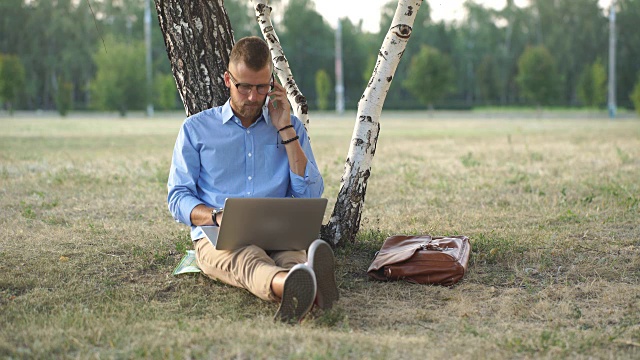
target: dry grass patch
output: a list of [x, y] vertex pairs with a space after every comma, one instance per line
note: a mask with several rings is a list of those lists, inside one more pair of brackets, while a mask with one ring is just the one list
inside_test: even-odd
[[[565, 119], [419, 119], [420, 115], [384, 115], [357, 243], [336, 249], [341, 300], [330, 312], [315, 311], [298, 327], [272, 323], [276, 305], [259, 300], [246, 292], [194, 275], [175, 277], [169, 275], [186, 249], [192, 248], [187, 229], [171, 220], [166, 205], [166, 182], [173, 144], [182, 119], [0, 119], [0, 356], [11, 358], [343, 358], [396, 359], [432, 357], [465, 358], [640, 358], [640, 134], [640, 122], [633, 120], [618, 121]], [[385, 238], [392, 234], [465, 234], [471, 238], [473, 247], [469, 271], [462, 282], [452, 288], [369, 281], [365, 271]], [[334, 205], [355, 118], [318, 118], [311, 124], [312, 142], [326, 184], [325, 197]]]

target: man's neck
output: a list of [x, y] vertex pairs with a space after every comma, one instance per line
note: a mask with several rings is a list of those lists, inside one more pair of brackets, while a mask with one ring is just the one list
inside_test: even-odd
[[238, 116], [239, 115], [234, 112], [235, 116], [240, 120], [243, 127], [247, 128], [249, 127], [256, 122], [257, 122], [261, 115], [259, 115], [253, 118], [249, 118]]
[[251, 117], [243, 116], [235, 109], [234, 110], [234, 106], [233, 102], [231, 102], [230, 107], [235, 117], [236, 117], [240, 120], [242, 125], [246, 128], [247, 128], [257, 121], [262, 116], [262, 112], [261, 111], [254, 116]]

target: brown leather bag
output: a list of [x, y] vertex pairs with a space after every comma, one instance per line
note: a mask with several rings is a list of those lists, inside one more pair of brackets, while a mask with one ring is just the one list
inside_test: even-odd
[[471, 246], [466, 236], [432, 237], [428, 235], [410, 236], [396, 235], [386, 239], [381, 249], [377, 254], [368, 270], [368, 275], [374, 279], [383, 280], [404, 280], [415, 283], [424, 284], [435, 284], [450, 286], [458, 282], [464, 275], [467, 269]]

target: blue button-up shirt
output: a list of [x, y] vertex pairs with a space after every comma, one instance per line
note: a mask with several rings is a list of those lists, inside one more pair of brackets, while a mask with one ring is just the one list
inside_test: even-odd
[[299, 137], [299, 141], [308, 160], [303, 178], [290, 170], [285, 145], [280, 144], [281, 139], [269, 116], [267, 106], [263, 107], [262, 116], [248, 128], [244, 127], [241, 122], [233, 113], [229, 100], [222, 106], [206, 110], [187, 118], [183, 123], [175, 144], [168, 182], [168, 208], [175, 220], [191, 226], [191, 239], [195, 240], [204, 237], [202, 230], [191, 223], [190, 215], [194, 207], [200, 204], [218, 208], [223, 207], [226, 198], [235, 197], [299, 197], [303, 198], [320, 197], [324, 189], [324, 185], [309, 143], [306, 131], [301, 121], [296, 116], [291, 116], [291, 122]]

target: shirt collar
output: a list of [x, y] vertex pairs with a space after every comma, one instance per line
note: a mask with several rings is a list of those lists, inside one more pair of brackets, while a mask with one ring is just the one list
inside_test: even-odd
[[[233, 119], [235, 116], [231, 107], [230, 102], [230, 97], [222, 107], [221, 113], [222, 117], [222, 123], [225, 124], [229, 121]], [[268, 111], [268, 106], [264, 105], [262, 108], [262, 115], [256, 122], [256, 123], [263, 119], [267, 125], [271, 125], [271, 120]]]

